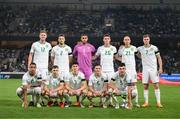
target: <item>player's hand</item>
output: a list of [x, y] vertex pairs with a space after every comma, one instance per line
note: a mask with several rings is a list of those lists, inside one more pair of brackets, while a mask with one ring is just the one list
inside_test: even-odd
[[81, 90], [77, 89], [79, 90], [75, 90], [76, 94], [80, 94], [81, 92]]
[[113, 93], [118, 94], [120, 93], [118, 89], [116, 89], [118, 88], [114, 89]]
[[160, 67], [158, 73], [161, 74], [163, 73], [162, 67], [161, 69]]

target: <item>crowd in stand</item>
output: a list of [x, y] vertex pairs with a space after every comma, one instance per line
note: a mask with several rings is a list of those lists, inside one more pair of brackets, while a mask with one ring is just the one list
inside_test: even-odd
[[[124, 7], [119, 8], [115, 9], [109, 9], [102, 11], [90, 11], [85, 13], [83, 12], [72, 12], [60, 7], [34, 6], [35, 7], [26, 6], [20, 5], [22, 6], [13, 5], [15, 6], [1, 5], [0, 10], [0, 34], [28, 34], [32, 35], [38, 33], [42, 29], [46, 29], [50, 35], [61, 33], [64, 33], [69, 36], [78, 35], [82, 33], [93, 34], [91, 35], [99, 36], [103, 33], [108, 31], [116, 35], [127, 33], [132, 36], [137, 36], [141, 35], [145, 33], [150, 33], [154, 35], [173, 35], [180, 34], [180, 11], [176, 10], [173, 10], [169, 8], [165, 9], [157, 9], [159, 8], [148, 10], [136, 9], [132, 9]], [[113, 19], [112, 28], [108, 29], [104, 21], [107, 19]]]

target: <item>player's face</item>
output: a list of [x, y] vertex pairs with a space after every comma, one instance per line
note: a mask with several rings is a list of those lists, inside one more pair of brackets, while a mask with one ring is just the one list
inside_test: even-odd
[[144, 37], [143, 39], [144, 45], [148, 45], [150, 42], [150, 38], [148, 37]]
[[123, 40], [124, 44], [126, 45], [130, 45], [131, 41], [130, 37], [126, 36], [125, 36]]
[[41, 41], [45, 41], [47, 37], [47, 34], [45, 33], [41, 33], [40, 32], [39, 37]]
[[107, 36], [103, 38], [103, 41], [105, 45], [109, 45], [111, 40], [110, 37]]
[[81, 36], [81, 40], [83, 44], [87, 43], [88, 39], [88, 36]]
[[30, 65], [29, 70], [29, 74], [33, 76], [34, 74], [35, 76], [36, 70], [36, 65]]
[[100, 75], [102, 70], [101, 67], [102, 66], [95, 66], [94, 71], [97, 75]]
[[57, 68], [53, 68], [52, 71], [52, 75], [56, 77], [59, 75], [59, 69]]
[[76, 64], [72, 65], [72, 71], [74, 72], [78, 72], [79, 68], [80, 67]]
[[123, 67], [119, 67], [118, 70], [120, 75], [124, 75], [126, 70], [125, 66], [121, 66]]
[[60, 36], [58, 39], [58, 41], [60, 44], [64, 44], [65, 42], [65, 37], [64, 36]]

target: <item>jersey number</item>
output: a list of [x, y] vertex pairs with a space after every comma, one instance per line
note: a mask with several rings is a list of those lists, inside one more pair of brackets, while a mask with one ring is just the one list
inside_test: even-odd
[[105, 55], [111, 55], [111, 51], [105, 51]]
[[130, 55], [130, 51], [126, 51], [126, 55]]
[[45, 52], [45, 48], [43, 47], [41, 47], [41, 52]]

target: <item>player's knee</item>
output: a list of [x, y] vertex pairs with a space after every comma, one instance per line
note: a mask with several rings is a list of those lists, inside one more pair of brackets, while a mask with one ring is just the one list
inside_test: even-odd
[[23, 92], [23, 90], [20, 86], [18, 89], [17, 87], [16, 94], [19, 96], [21, 96]]
[[132, 94], [132, 98], [135, 98], [137, 96], [137, 92], [134, 90], [133, 89], [131, 96]]
[[36, 87], [34, 90], [34, 93], [38, 95], [42, 94], [41, 93], [41, 88], [40, 87]]

